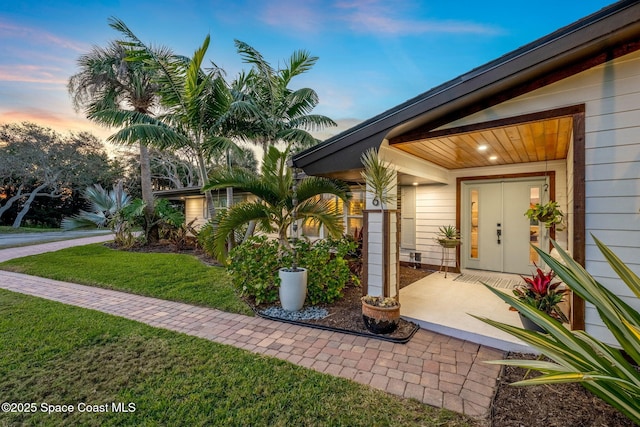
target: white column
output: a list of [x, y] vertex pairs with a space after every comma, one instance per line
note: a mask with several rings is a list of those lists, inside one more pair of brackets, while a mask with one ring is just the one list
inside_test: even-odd
[[[395, 285], [398, 273], [397, 266], [398, 253], [396, 249], [397, 235], [397, 217], [393, 211], [389, 217], [388, 235], [386, 239], [384, 233], [383, 209], [395, 211], [397, 207], [397, 186], [393, 186], [388, 190], [391, 200], [384, 204], [380, 201], [375, 205], [373, 195], [367, 191], [365, 205], [368, 212], [367, 237], [368, 244], [367, 263], [367, 294], [374, 296], [382, 296], [385, 274], [390, 284], [390, 296], [395, 296], [396, 292]], [[386, 258], [389, 264], [385, 269], [384, 264]], [[383, 244], [388, 241], [387, 247]]]

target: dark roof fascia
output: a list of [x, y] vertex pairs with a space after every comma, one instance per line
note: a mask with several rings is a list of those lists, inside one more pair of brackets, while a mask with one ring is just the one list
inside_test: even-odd
[[[177, 189], [173, 189], [165, 190], [154, 191], [153, 194], [156, 197], [162, 198], [173, 199], [183, 197], [190, 197], [199, 196], [204, 197], [204, 192], [202, 191], [202, 187], [196, 186], [189, 187], [185, 187]], [[219, 194], [223, 192], [226, 193], [226, 189], [219, 189], [217, 190], [212, 190], [212, 194]], [[238, 189], [234, 189], [234, 194], [238, 195], [247, 193], [244, 191], [239, 191]]]
[[191, 196], [197, 196], [199, 195], [205, 197], [202, 191], [202, 187], [195, 186], [193, 187], [186, 187], [175, 189], [164, 190], [154, 191], [153, 194], [154, 196], [162, 198], [182, 197]]
[[[294, 164], [311, 174], [350, 169], [359, 166], [359, 156], [367, 147], [379, 145], [383, 138], [394, 128], [419, 116], [428, 115], [431, 120], [491, 95], [516, 87], [534, 79], [593, 55], [601, 50], [630, 39], [640, 37], [640, 3], [636, 0], [622, 0], [571, 24], [426, 92], [357, 125], [335, 136], [316, 146], [299, 153], [293, 157]], [[329, 161], [328, 156], [343, 150], [348, 151]]]

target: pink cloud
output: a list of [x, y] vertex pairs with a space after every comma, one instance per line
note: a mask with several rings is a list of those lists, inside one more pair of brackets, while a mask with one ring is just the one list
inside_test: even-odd
[[59, 69], [34, 65], [0, 65], [0, 81], [22, 82], [29, 83], [60, 84], [66, 85], [67, 79], [62, 72], [58, 73]]
[[73, 50], [79, 52], [86, 52], [89, 47], [88, 45], [64, 38], [48, 32], [35, 28], [25, 26], [21, 26], [4, 21], [0, 21], [0, 40], [5, 39], [19, 39], [28, 43], [59, 47], [60, 48]]
[[114, 132], [112, 130], [101, 127], [78, 115], [74, 115], [56, 114], [46, 110], [33, 108], [22, 110], [16, 110], [0, 111], [0, 124], [19, 123], [26, 121], [36, 123], [41, 126], [48, 127], [62, 133], [87, 131], [100, 138], [105, 139]]

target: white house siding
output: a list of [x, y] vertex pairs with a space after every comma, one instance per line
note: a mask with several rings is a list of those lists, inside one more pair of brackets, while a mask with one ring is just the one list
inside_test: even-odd
[[191, 198], [185, 198], [185, 217], [187, 223], [194, 219], [196, 219], [193, 225], [196, 229], [202, 226], [207, 223], [205, 204], [205, 197], [195, 197]]
[[[610, 269], [591, 238], [592, 234], [609, 246], [636, 274], [640, 274], [640, 52], [635, 52], [478, 113], [446, 126], [451, 127], [585, 103], [585, 133], [586, 249], [586, 269], [600, 282], [619, 295], [634, 308], [640, 309], [640, 300], [630, 295], [625, 286]], [[586, 330], [597, 338], [613, 343], [612, 337], [603, 325], [594, 307], [587, 305], [585, 318]], [[573, 187], [568, 188], [568, 200], [572, 198]]]

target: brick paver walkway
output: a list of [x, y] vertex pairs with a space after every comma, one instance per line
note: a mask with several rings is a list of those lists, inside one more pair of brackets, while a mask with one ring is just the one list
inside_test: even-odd
[[236, 314], [120, 292], [52, 280], [10, 272], [0, 271], [0, 288], [100, 311], [146, 323], [150, 325], [180, 332], [282, 359], [321, 372], [350, 379], [399, 396], [416, 399], [427, 404], [448, 409], [482, 419], [488, 416], [500, 366], [484, 364], [485, 360], [501, 359], [504, 355], [501, 351], [420, 329], [408, 344], [403, 344], [321, 330]]

